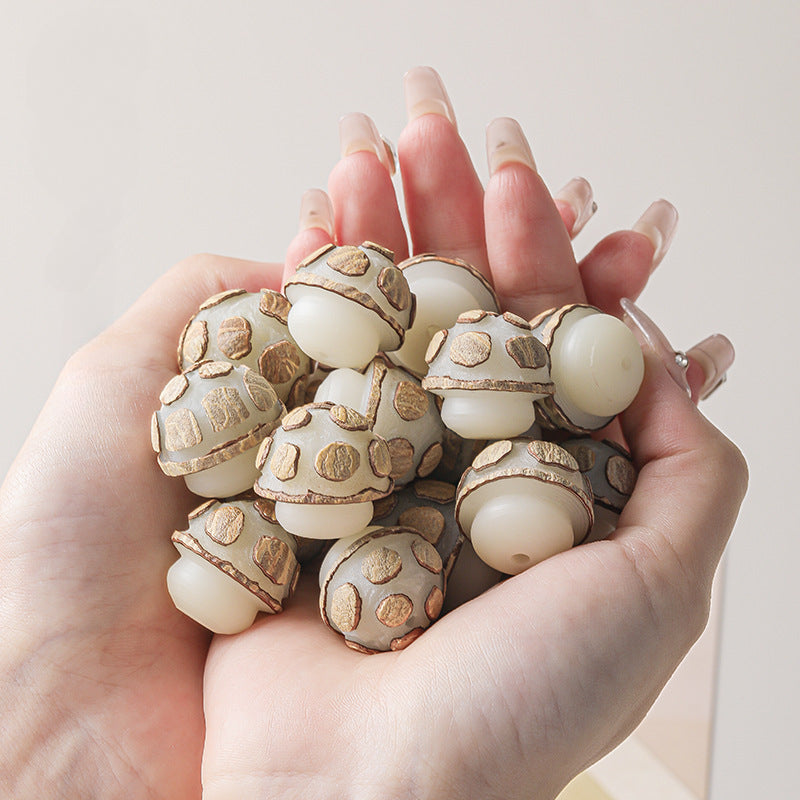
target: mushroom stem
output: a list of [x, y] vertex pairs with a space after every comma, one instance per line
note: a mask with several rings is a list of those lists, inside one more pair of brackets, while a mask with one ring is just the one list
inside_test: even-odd
[[278, 521], [285, 530], [296, 535], [314, 539], [340, 539], [363, 531], [371, 521], [373, 513], [373, 502], [368, 502], [320, 504], [292, 503], [277, 501], [275, 505], [275, 514]]
[[320, 384], [315, 395], [315, 402], [325, 402], [329, 401], [349, 407], [362, 413], [366, 410], [365, 393], [369, 391], [370, 382], [364, 374], [349, 368], [340, 368], [332, 371]]
[[535, 420], [535, 409], [532, 395], [518, 392], [451, 390], [445, 395], [441, 413], [442, 419], [446, 426], [460, 436], [467, 439], [501, 439], [519, 435], [528, 430]]
[[627, 408], [637, 394], [644, 375], [644, 362], [640, 347], [634, 335], [622, 321], [608, 314], [594, 313], [572, 321], [566, 316], [551, 345], [551, 373], [558, 391], [582, 411], [601, 417], [612, 416]]
[[[505, 493], [501, 480], [482, 489], [490, 496], [483, 495], [484, 501], [474, 518], [469, 533], [475, 552], [488, 565], [501, 572], [514, 575], [555, 554], [571, 548], [574, 542], [574, 534], [569, 515], [559, 504], [548, 501], [531, 493], [519, 492]], [[528, 488], [535, 490], [534, 484]]]
[[261, 473], [257, 468], [255, 462], [256, 449], [251, 449], [215, 466], [183, 476], [190, 491], [199, 496], [209, 498], [224, 498], [231, 497], [252, 488]]
[[247, 589], [211, 564], [193, 553], [183, 553], [167, 572], [167, 587], [175, 606], [183, 613], [213, 632], [220, 634], [234, 634], [251, 627], [259, 609], [258, 601]]
[[325, 365], [337, 368], [341, 367], [364, 368], [377, 353], [380, 346], [380, 337], [375, 314], [357, 303], [325, 290], [315, 290], [311, 287], [301, 287], [306, 290], [296, 299], [288, 315], [288, 326], [290, 332], [302, 351]]

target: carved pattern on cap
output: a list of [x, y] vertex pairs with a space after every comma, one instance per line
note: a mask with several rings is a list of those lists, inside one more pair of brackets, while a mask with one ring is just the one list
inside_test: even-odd
[[454, 337], [450, 345], [449, 351], [450, 359], [455, 363], [465, 367], [474, 367], [487, 361], [491, 354], [492, 342], [490, 334], [480, 331], [467, 331]]
[[240, 316], [233, 316], [221, 321], [217, 333], [217, 345], [220, 351], [229, 359], [238, 360], [249, 354], [252, 348], [252, 329], [248, 320]]
[[226, 376], [231, 373], [234, 367], [230, 362], [222, 361], [208, 361], [198, 367], [197, 373], [200, 378], [207, 379], [213, 379]]
[[201, 401], [213, 430], [219, 432], [237, 426], [246, 420], [250, 415], [236, 388], [220, 386], [211, 390]]
[[406, 474], [413, 466], [414, 449], [412, 444], [408, 439], [401, 437], [396, 437], [387, 442], [391, 460], [391, 469], [390, 476], [394, 481]]
[[180, 374], [173, 377], [164, 387], [159, 396], [160, 402], [164, 405], [169, 405], [179, 399], [189, 387], [189, 380], [184, 374]]
[[429, 480], [419, 480], [414, 483], [412, 487], [414, 494], [421, 499], [426, 499], [445, 504], [455, 500], [456, 492], [456, 487], [453, 485], [444, 481], [431, 479]]
[[155, 453], [161, 453], [161, 439], [160, 430], [158, 422], [158, 417], [156, 412], [154, 412], [151, 417], [151, 446]]
[[540, 369], [548, 364], [548, 354], [543, 344], [531, 334], [527, 334], [511, 338], [506, 341], [505, 346], [507, 352], [519, 367], [530, 369]]
[[400, 572], [403, 566], [401, 556], [394, 550], [387, 547], [381, 547], [373, 550], [366, 555], [361, 563], [361, 573], [371, 584], [378, 585], [386, 583], [396, 577]]
[[262, 314], [276, 318], [284, 324], [287, 324], [288, 315], [291, 305], [287, 299], [283, 295], [278, 292], [266, 289], [262, 291], [259, 302], [259, 310]]
[[510, 324], [528, 331], [530, 331], [530, 325], [525, 319], [511, 312], [506, 311], [502, 315], [503, 319]]
[[426, 599], [424, 606], [425, 612], [428, 618], [432, 621], [436, 620], [439, 616], [442, 609], [444, 597], [442, 590], [438, 586], [434, 586]]
[[434, 334], [429, 343], [424, 357], [426, 362], [430, 365], [438, 355], [447, 338], [448, 334], [448, 330], [439, 330]]
[[368, 450], [370, 465], [373, 472], [376, 476], [381, 478], [389, 476], [392, 470], [392, 461], [389, 448], [385, 441], [379, 439], [375, 439], [369, 443]]
[[182, 360], [189, 366], [193, 365], [202, 360], [206, 353], [209, 341], [207, 323], [203, 320], [195, 320], [190, 322], [183, 335], [181, 348]]
[[412, 421], [420, 419], [427, 413], [429, 406], [429, 395], [416, 383], [406, 380], [402, 380], [397, 384], [393, 397], [393, 405], [398, 414], [403, 420]]
[[329, 251], [336, 249], [336, 245], [332, 243], [327, 243], [316, 250], [299, 262], [296, 269], [303, 269], [307, 267], [312, 263]]
[[580, 471], [584, 473], [591, 471], [595, 464], [596, 460], [596, 455], [593, 449], [585, 445], [581, 445], [576, 447], [569, 447], [570, 451], [576, 459], [579, 466]]
[[413, 602], [409, 597], [403, 594], [391, 594], [381, 600], [376, 609], [375, 613], [377, 618], [380, 622], [388, 627], [398, 627], [405, 624], [413, 612]]
[[490, 445], [480, 452], [475, 458], [472, 463], [472, 468], [477, 471], [493, 466], [511, 452], [513, 446], [511, 442], [507, 440], [501, 440]]
[[199, 310], [205, 310], [215, 306], [230, 298], [246, 293], [246, 289], [235, 289], [223, 291], [210, 297], [200, 305]]
[[208, 516], [205, 522], [205, 531], [212, 540], [222, 545], [229, 545], [236, 541], [244, 529], [245, 518], [242, 510], [234, 506], [224, 505], [218, 508]]
[[417, 467], [416, 474], [420, 477], [425, 477], [431, 473], [437, 467], [441, 460], [443, 453], [443, 449], [442, 444], [438, 442], [434, 442], [425, 451]]
[[432, 544], [425, 540], [415, 540], [412, 544], [411, 548], [415, 558], [422, 567], [434, 574], [440, 573], [442, 569], [442, 563], [441, 558], [438, 552]]
[[299, 568], [294, 554], [290, 546], [283, 540], [277, 537], [266, 535], [262, 535], [254, 546], [252, 553], [253, 561], [270, 581], [279, 586], [292, 585]]
[[256, 468], [262, 471], [265, 465], [274, 439], [270, 436], [268, 436], [261, 442], [256, 455]]
[[350, 444], [343, 442], [331, 442], [321, 449], [318, 453], [315, 460], [315, 470], [322, 477], [328, 480], [338, 482], [344, 481], [356, 474], [360, 464], [360, 457], [358, 451]]
[[277, 397], [271, 385], [263, 378], [252, 370], [248, 369], [243, 376], [243, 382], [246, 390], [256, 408], [261, 411], [266, 411], [274, 406], [277, 401]]
[[473, 324], [479, 322], [489, 315], [486, 310], [478, 309], [474, 309], [463, 312], [456, 318], [456, 323], [461, 324]]
[[331, 621], [341, 632], [349, 632], [354, 630], [360, 622], [362, 601], [357, 589], [352, 583], [345, 583], [335, 589], [332, 594], [330, 616]]
[[266, 380], [275, 385], [280, 385], [290, 380], [297, 372], [301, 364], [301, 357], [297, 347], [291, 342], [287, 340], [282, 340], [264, 348], [258, 360], [259, 370]]
[[300, 452], [298, 447], [292, 443], [284, 442], [277, 447], [270, 461], [270, 469], [273, 475], [280, 481], [287, 481], [293, 479], [296, 475]]
[[377, 285], [379, 289], [393, 308], [399, 311], [404, 311], [411, 305], [411, 295], [406, 278], [400, 270], [393, 266], [387, 266], [380, 273], [377, 280]]
[[622, 494], [629, 496], [633, 491], [636, 479], [636, 472], [633, 466], [628, 459], [621, 455], [614, 455], [606, 462], [606, 477], [610, 486]]
[[166, 447], [168, 451], [178, 451], [196, 446], [202, 442], [203, 437], [195, 415], [190, 409], [180, 408], [170, 413], [164, 421]]
[[190, 521], [206, 513], [206, 511], [214, 505], [220, 501], [213, 499], [209, 499], [192, 510], [188, 515], [188, 520]]
[[362, 415], [353, 409], [346, 406], [337, 404], [332, 406], [329, 411], [329, 415], [332, 421], [337, 424], [340, 428], [350, 431], [364, 431], [369, 430], [370, 426], [369, 421]]
[[392, 250], [383, 246], [370, 241], [364, 241], [361, 247], [375, 251], [383, 255], [384, 257], [393, 262], [395, 254]]
[[446, 522], [444, 515], [438, 510], [429, 506], [418, 506], [406, 509], [398, 517], [397, 524], [411, 528], [417, 531], [429, 542], [435, 546], [439, 541], [445, 530]]
[[327, 266], [341, 274], [355, 277], [364, 275], [367, 271], [371, 263], [368, 256], [360, 249], [354, 246], [340, 246], [335, 252], [330, 255], [326, 261]]
[[306, 408], [298, 407], [286, 415], [282, 420], [281, 427], [286, 431], [295, 430], [304, 427], [310, 423], [312, 418], [311, 414]]
[[259, 497], [253, 501], [253, 506], [262, 518], [273, 524], [279, 524], [275, 512], [275, 501], [267, 498]]
[[574, 457], [567, 451], [555, 443], [533, 440], [527, 446], [528, 452], [542, 464], [557, 466], [569, 471], [578, 472], [579, 468], [578, 464]]
[[392, 640], [390, 644], [390, 649], [393, 651], [398, 651], [406, 648], [424, 632], [424, 628], [419, 627], [412, 630], [403, 636]]
[[393, 493], [373, 502], [373, 523], [382, 519], [391, 514], [397, 504], [398, 500], [396, 493]]

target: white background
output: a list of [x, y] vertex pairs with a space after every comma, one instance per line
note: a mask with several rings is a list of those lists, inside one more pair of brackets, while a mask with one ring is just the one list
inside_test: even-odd
[[51, 2], [2, 3], [0, 41], [0, 260], [4, 298], [0, 329], [5, 370], [0, 471], [5, 473], [68, 354], [120, 314], [164, 269], [190, 253], [205, 251], [279, 261], [295, 231], [300, 194], [310, 186], [323, 186], [338, 157], [337, 119], [347, 111], [367, 111], [384, 134], [395, 141], [405, 121], [400, 76], [415, 63], [435, 65], [448, 85], [462, 133], [484, 178], [483, 131], [493, 116], [514, 115], [526, 131], [542, 175], [554, 191], [575, 174], [591, 179], [600, 209], [575, 246], [582, 252], [605, 233], [631, 224], [652, 200], [664, 195], [682, 214], [677, 239], [639, 303], [684, 350], [712, 332], [725, 332], [738, 348], [729, 383], [704, 406], [707, 413], [745, 452], [751, 465], [751, 488], [728, 554], [712, 784], [714, 799], [797, 796], [796, 748], [799, 702], [797, 482], [790, 455], [797, 450], [797, 276], [795, 230], [798, 219], [798, 101], [800, 6], [792, 2], [529, 2], [286, 2]]

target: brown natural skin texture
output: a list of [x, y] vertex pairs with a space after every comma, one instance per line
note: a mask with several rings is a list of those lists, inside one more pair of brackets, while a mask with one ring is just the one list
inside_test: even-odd
[[[518, 575], [444, 617], [403, 651], [370, 656], [350, 650], [319, 621], [317, 576], [307, 572], [283, 614], [262, 618], [243, 635], [213, 639], [170, 606], [164, 573], [177, 555], [168, 538], [197, 503], [180, 480], [161, 474], [150, 446], [149, 423], [159, 393], [174, 372], [175, 345], [185, 322], [205, 298], [224, 289], [277, 287], [283, 266], [198, 255], [171, 270], [118, 322], [71, 358], [0, 492], [0, 559], [5, 567], [0, 612], [0, 796], [19, 798], [199, 798], [202, 772], [205, 800], [252, 797], [305, 798], [547, 798], [627, 734], [639, 721], [706, 621], [711, 580], [745, 492], [747, 470], [740, 452], [702, 416], [649, 351], [643, 389], [622, 422], [641, 476], [613, 539], [573, 549]], [[643, 235], [627, 231], [604, 240], [578, 269], [561, 216], [540, 178], [523, 165], [504, 165], [483, 189], [456, 130], [444, 118], [428, 115], [411, 122], [398, 142], [413, 249], [462, 257], [490, 275], [508, 308], [526, 318], [556, 303], [588, 299], [611, 311], [618, 294], [636, 295], [646, 279], [653, 248]], [[408, 250], [391, 180], [375, 156], [358, 151], [336, 166], [329, 184], [341, 243], [380, 242], [404, 257]], [[289, 265], [331, 239], [319, 227], [299, 233], [287, 257]], [[611, 275], [609, 251], [622, 261]]]

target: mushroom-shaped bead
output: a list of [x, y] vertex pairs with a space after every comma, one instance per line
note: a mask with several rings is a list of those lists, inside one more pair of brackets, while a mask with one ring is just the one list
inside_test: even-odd
[[292, 305], [288, 318], [289, 328], [301, 348], [313, 358], [333, 367], [364, 368], [378, 352], [395, 350], [402, 344], [405, 332], [413, 320], [415, 303], [403, 273], [394, 265], [392, 252], [376, 244], [365, 242], [360, 246], [325, 246], [300, 263], [296, 272], [286, 283], [285, 292]]
[[549, 359], [545, 348], [531, 333], [526, 320], [508, 312], [501, 315], [481, 310], [474, 310], [460, 315], [452, 328], [437, 332], [432, 339], [425, 357], [430, 369], [422, 382], [423, 387], [443, 397], [442, 418], [446, 426], [466, 439], [497, 439], [521, 434], [533, 424], [535, 417], [534, 400], [552, 393], [553, 389], [549, 371]]
[[343, 635], [348, 646], [361, 652], [372, 653], [403, 649], [418, 637], [441, 613], [444, 594], [444, 574], [441, 560], [435, 548], [419, 533], [411, 529], [397, 527], [375, 529], [354, 540], [334, 559], [321, 579], [320, 610], [323, 621], [333, 630]]
[[204, 360], [220, 360], [245, 365], [258, 372], [272, 385], [281, 401], [292, 407], [304, 401], [305, 376], [310, 372], [310, 359], [300, 349], [289, 332], [287, 318], [290, 305], [287, 299], [278, 292], [266, 289], [253, 293], [238, 289], [217, 294], [205, 301], [183, 329], [178, 348], [179, 369], [188, 370]]
[[392, 462], [391, 476], [396, 487], [405, 485], [417, 477], [425, 477], [433, 471], [441, 459], [444, 428], [435, 396], [424, 390], [414, 376], [379, 355], [361, 372], [346, 368], [334, 370], [319, 386], [315, 399], [321, 402], [330, 401], [353, 408], [366, 417], [375, 433], [387, 440]]
[[281, 611], [283, 602], [294, 591], [299, 573], [295, 539], [265, 515], [261, 506], [265, 501], [254, 496], [241, 496], [225, 502], [214, 500], [206, 502], [190, 514], [188, 530], [174, 532], [171, 537], [181, 557], [167, 571], [168, 590], [177, 608], [213, 632], [231, 634], [244, 630], [252, 624], [258, 611], [274, 614]]
[[351, 408], [331, 403], [315, 403], [301, 406], [286, 415], [272, 437], [265, 439], [258, 452], [257, 467], [263, 471], [253, 487], [257, 494], [275, 501], [275, 514], [281, 525], [293, 534], [316, 539], [337, 539], [362, 531], [369, 523], [373, 512], [372, 501], [392, 492], [393, 483], [390, 477], [391, 463], [387, 443], [371, 431], [368, 420]]
[[473, 309], [482, 309], [495, 312], [499, 311], [499, 301], [492, 287], [480, 272], [466, 262], [456, 258], [447, 258], [433, 254], [422, 254], [403, 261], [398, 266], [408, 281], [409, 287], [416, 299], [416, 317], [407, 332], [402, 346], [388, 355], [391, 361], [419, 376], [424, 376], [427, 370], [425, 355], [430, 340], [437, 331], [450, 328], [455, 322], [459, 315]]
[[634, 488], [637, 476], [630, 453], [620, 445], [609, 440], [598, 441], [587, 437], [562, 441], [562, 446], [573, 455], [591, 487], [594, 503], [594, 524], [585, 542], [597, 541], [607, 537], [616, 529], [619, 517]]
[[516, 574], [554, 554], [570, 548], [585, 538], [593, 522], [592, 498], [589, 487], [574, 458], [564, 449], [553, 443], [521, 438], [495, 442], [479, 454], [459, 484], [456, 505], [456, 518], [460, 527], [470, 539], [478, 556], [499, 572]]
[[256, 448], [278, 424], [285, 409], [271, 385], [256, 372], [245, 366], [235, 366], [229, 362], [209, 361], [172, 378], [160, 394], [161, 408], [153, 414], [151, 428], [152, 445], [163, 473], [173, 476], [183, 476], [189, 489], [200, 496], [215, 498], [229, 497], [250, 489], [259, 472], [255, 466]]
[[644, 362], [641, 350], [634, 334], [622, 321], [589, 305], [573, 304], [544, 312], [530, 322], [533, 333], [548, 348], [555, 393], [537, 403], [542, 424], [578, 433], [601, 429], [631, 403], [638, 391], [644, 375]]

